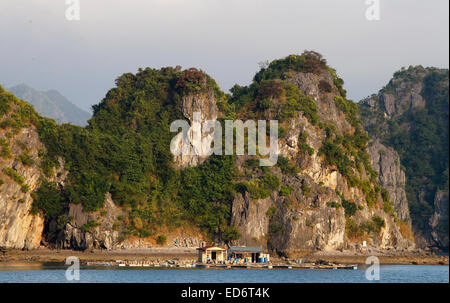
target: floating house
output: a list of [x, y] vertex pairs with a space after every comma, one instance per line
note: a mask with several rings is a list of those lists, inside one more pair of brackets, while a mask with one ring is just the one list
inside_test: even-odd
[[269, 254], [263, 253], [263, 249], [260, 247], [245, 247], [231, 246], [228, 251], [228, 259], [237, 261], [235, 262], [256, 263], [265, 263], [269, 262]]
[[199, 253], [198, 256], [198, 262], [203, 263], [224, 263], [226, 260], [227, 253], [226, 249], [223, 248], [218, 246], [205, 246], [207, 247], [197, 248], [197, 249]]

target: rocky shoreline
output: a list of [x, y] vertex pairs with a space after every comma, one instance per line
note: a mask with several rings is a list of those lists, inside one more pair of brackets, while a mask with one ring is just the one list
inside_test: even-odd
[[[44, 248], [33, 250], [20, 250], [8, 249], [0, 251], [0, 263], [33, 263], [40, 262], [44, 263], [51, 262], [59, 263], [65, 262], [66, 258], [70, 256], [77, 256], [83, 264], [96, 263], [102, 262], [106, 263], [113, 262], [120, 260], [127, 262], [174, 262], [189, 263], [196, 262], [197, 258], [197, 250], [194, 248], [172, 248], [153, 248], [141, 249], [103, 250], [78, 251], [70, 250], [59, 250]], [[325, 263], [342, 264], [365, 264], [366, 259], [370, 256], [377, 256], [382, 264], [421, 265], [449, 265], [449, 259], [448, 255], [444, 255], [440, 256], [433, 253], [416, 251], [399, 253], [395, 252], [382, 252], [378, 251], [364, 254], [352, 252], [334, 252], [318, 252], [306, 254], [301, 258], [271, 257], [271, 262], [282, 264], [296, 264], [300, 262], [313, 262], [319, 264]]]

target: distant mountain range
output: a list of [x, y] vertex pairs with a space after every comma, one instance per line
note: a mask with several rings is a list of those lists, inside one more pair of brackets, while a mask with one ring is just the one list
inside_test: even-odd
[[72, 103], [65, 97], [55, 90], [50, 90], [45, 92], [39, 91], [24, 84], [18, 85], [8, 89], [9, 91], [19, 98], [28, 102], [33, 105], [37, 112], [46, 117], [54, 119], [59, 123], [70, 123], [81, 126], [85, 126], [87, 124], [87, 120], [91, 118], [91, 114], [81, 109]]

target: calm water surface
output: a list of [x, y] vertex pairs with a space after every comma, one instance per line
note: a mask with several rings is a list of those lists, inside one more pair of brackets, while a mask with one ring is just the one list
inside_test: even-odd
[[[178, 283], [210, 283], [214, 282], [245, 283], [357, 283], [374, 282], [366, 280], [364, 267], [357, 270], [293, 270], [263, 269], [259, 270], [243, 269], [224, 270], [210, 269], [122, 269], [111, 267], [90, 268], [82, 267], [80, 271], [80, 283], [108, 283], [112, 282], [131, 283], [163, 283], [167, 282]], [[380, 282], [389, 283], [449, 283], [449, 266], [407, 265], [381, 265], [380, 270]], [[49, 283], [72, 282], [65, 279], [65, 265], [38, 264], [34, 265], [6, 264], [0, 264], [0, 283], [10, 282], [19, 283]]]

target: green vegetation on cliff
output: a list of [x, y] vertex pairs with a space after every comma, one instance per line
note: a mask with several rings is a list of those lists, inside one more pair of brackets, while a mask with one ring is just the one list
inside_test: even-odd
[[[434, 209], [434, 201], [437, 190], [448, 190], [449, 170], [449, 75], [448, 70], [442, 70], [418, 66], [398, 71], [388, 85], [380, 91], [380, 95], [385, 94], [394, 98], [393, 105], [400, 110], [387, 117], [385, 115], [386, 107], [390, 105], [379, 99], [373, 99], [377, 102], [377, 107], [371, 108], [366, 101], [360, 102], [360, 107], [362, 118], [371, 137], [381, 139], [383, 144], [393, 147], [400, 155], [401, 163], [405, 170], [407, 179], [406, 186], [406, 191], [413, 223], [418, 230], [426, 230], [428, 226], [428, 221]], [[414, 86], [421, 87], [421, 91], [417, 91], [426, 103], [421, 104], [419, 95], [410, 97], [409, 93]], [[418, 100], [416, 105], [411, 100]], [[380, 98], [378, 95], [371, 98]]]
[[[225, 96], [211, 78], [202, 72], [194, 69], [184, 71], [168, 68], [157, 70], [147, 68], [134, 75], [126, 73], [116, 80], [117, 87], [110, 90], [100, 104], [94, 106], [94, 115], [86, 128], [68, 124], [58, 125], [52, 120], [39, 117], [31, 106], [19, 100], [2, 89], [0, 107], [2, 116], [11, 113], [0, 126], [14, 133], [26, 126], [35, 125], [47, 151], [40, 151], [41, 165], [49, 178], [53, 167], [59, 167], [58, 157], [63, 157], [65, 168], [70, 172], [65, 186], [60, 189], [44, 177], [39, 188], [33, 194], [33, 212], [42, 211], [49, 220], [61, 216], [69, 203], [82, 204], [85, 211], [94, 211], [102, 208], [106, 193], [110, 192], [115, 203], [129, 210], [129, 218], [124, 221], [124, 233], [140, 236], [152, 236], [160, 226], [180, 226], [182, 222], [193, 221], [211, 233], [229, 224], [233, 191], [233, 162], [230, 157], [212, 158], [199, 167], [187, 169], [181, 172], [174, 168], [172, 156], [169, 147], [174, 134], [170, 132], [170, 123], [183, 117], [179, 109], [182, 96], [186, 94], [212, 92], [220, 103]], [[5, 168], [4, 172], [19, 183], [25, 185], [12, 168]], [[1, 154], [7, 157], [9, 149], [6, 140], [2, 140]], [[20, 160], [30, 164], [25, 154]]]
[[70, 172], [68, 185], [62, 191], [62, 200], [68, 203], [82, 203], [86, 211], [93, 211], [102, 207], [106, 192], [110, 192], [115, 203], [130, 209], [130, 218], [124, 228], [126, 233], [143, 237], [153, 236], [160, 226], [179, 226], [187, 220], [191, 221], [211, 232], [215, 232], [222, 226], [227, 226], [230, 218], [233, 184], [232, 158], [209, 158], [202, 166], [179, 171], [174, 168], [172, 156], [169, 147], [174, 134], [170, 132], [170, 125], [174, 120], [183, 118], [180, 110], [181, 98], [187, 94], [214, 93], [219, 102], [224, 96], [213, 79], [197, 69], [182, 71], [171, 68], [156, 70], [148, 68], [136, 74], [124, 74], [116, 80], [117, 87], [110, 90], [103, 101], [93, 107], [94, 115], [85, 129], [68, 125], [59, 126], [48, 124], [41, 125], [40, 134], [48, 149], [47, 156], [52, 163], [56, 163], [56, 157], [60, 155], [66, 160], [66, 167]]
[[[137, 74], [126, 73], [117, 79], [116, 84], [98, 105], [93, 106], [93, 116], [84, 128], [68, 124], [59, 125], [53, 120], [39, 117], [32, 107], [1, 90], [0, 114], [5, 117], [0, 126], [13, 133], [26, 126], [35, 125], [46, 148], [39, 153], [41, 167], [45, 174], [42, 178], [40, 187], [32, 194], [34, 199], [33, 212], [42, 212], [48, 220], [64, 221], [69, 203], [82, 204], [84, 211], [97, 211], [103, 207], [106, 193], [110, 193], [114, 202], [123, 208], [126, 214], [114, 228], [129, 236], [152, 237], [160, 243], [164, 242], [159, 233], [161, 227], [177, 227], [187, 224], [194, 224], [213, 236], [217, 236], [226, 242], [237, 239], [240, 235], [236, 228], [230, 225], [232, 205], [236, 192], [246, 192], [254, 199], [265, 199], [275, 192], [288, 197], [294, 189], [281, 183], [278, 168], [284, 178], [300, 172], [297, 160], [280, 156], [276, 168], [259, 167], [258, 158], [247, 159], [244, 166], [252, 172], [241, 175], [236, 166], [236, 156], [211, 156], [201, 165], [180, 170], [175, 167], [169, 144], [175, 134], [170, 132], [170, 123], [184, 117], [181, 110], [183, 97], [199, 94], [215, 97], [222, 118], [232, 118], [269, 120], [278, 119], [285, 133], [289, 119], [303, 115], [317, 133], [327, 133], [318, 154], [324, 157], [326, 165], [335, 166], [352, 187], [359, 187], [366, 195], [367, 205], [372, 206], [383, 193], [376, 183], [366, 150], [368, 138], [358, 118], [358, 107], [351, 101], [346, 99], [342, 81], [318, 53], [308, 52], [301, 55], [293, 55], [274, 61], [256, 75], [252, 84], [246, 87], [234, 86], [231, 97], [223, 93], [212, 78], [197, 69], [182, 70], [177, 68], [140, 69]], [[335, 93], [335, 105], [345, 116], [352, 131], [343, 134], [334, 123], [322, 121], [317, 102], [289, 80], [299, 72], [314, 73], [318, 76], [331, 72], [333, 84], [321, 80], [319, 85], [322, 93]], [[303, 131], [298, 139], [299, 157], [312, 157], [316, 151], [307, 142], [309, 134]], [[70, 172], [62, 187], [50, 181], [54, 169], [60, 165], [60, 158], [64, 159], [64, 168]], [[342, 205], [348, 218], [354, 217], [358, 205], [342, 198]], [[281, 233], [284, 229], [273, 221], [270, 227], [270, 234]], [[312, 188], [303, 182], [301, 189], [304, 196], [313, 194]], [[8, 157], [8, 143], [1, 141], [1, 153]], [[31, 165], [25, 151], [19, 160], [25, 165]], [[98, 225], [94, 221], [81, 228], [87, 231]]]

